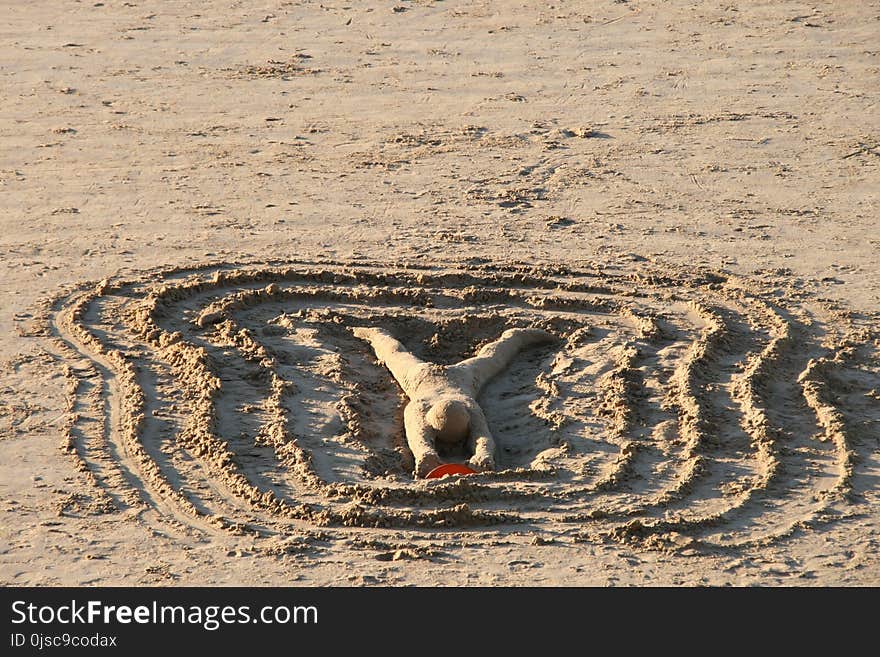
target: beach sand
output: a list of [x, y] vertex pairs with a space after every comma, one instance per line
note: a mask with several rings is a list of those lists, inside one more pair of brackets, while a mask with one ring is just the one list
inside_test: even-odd
[[[137, 2], [7, 2], [0, 24], [0, 584], [18, 585], [879, 585], [880, 570], [880, 3], [543, 2]], [[403, 432], [404, 396], [366, 344], [351, 333], [354, 326], [385, 327], [423, 359], [447, 365], [468, 357], [511, 327], [540, 326], [559, 340], [525, 350], [479, 397], [499, 447], [496, 472], [434, 481], [415, 480]]]

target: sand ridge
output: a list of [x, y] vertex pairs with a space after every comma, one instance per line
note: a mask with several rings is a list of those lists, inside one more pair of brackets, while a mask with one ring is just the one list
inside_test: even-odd
[[[156, 271], [80, 286], [49, 304], [44, 327], [35, 329], [62, 361], [77, 352], [93, 363], [67, 369], [70, 414], [63, 444], [94, 486], [80, 494], [103, 513], [133, 505], [151, 506], [172, 522], [269, 538], [344, 527], [431, 528], [469, 528], [478, 543], [491, 526], [521, 524], [584, 541], [620, 541], [660, 550], [733, 550], [778, 541], [849, 514], [860, 489], [859, 456], [867, 446], [858, 431], [858, 407], [844, 407], [838, 400], [869, 392], [877, 363], [877, 328], [828, 303], [723, 273], [625, 261], [588, 270], [501, 264], [398, 267], [375, 263], [297, 263], [254, 266], [226, 264]], [[536, 347], [480, 397], [500, 445], [498, 472], [436, 482], [412, 480], [410, 458], [400, 427], [401, 392], [347, 328], [373, 325], [397, 332], [414, 353], [455, 361], [512, 326], [541, 326], [559, 336], [562, 344]]]

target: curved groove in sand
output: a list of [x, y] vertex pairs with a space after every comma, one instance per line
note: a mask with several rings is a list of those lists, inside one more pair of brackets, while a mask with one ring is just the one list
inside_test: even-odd
[[[143, 500], [173, 520], [231, 531], [295, 532], [299, 527], [480, 527], [501, 523], [579, 524], [583, 535], [660, 547], [736, 548], [782, 538], [809, 525], [824, 506], [801, 501], [815, 489], [824, 500], [849, 491], [856, 455], [843, 415], [835, 406], [835, 381], [828, 371], [857, 365], [856, 347], [871, 338], [844, 323], [798, 324], [798, 350], [817, 354], [823, 332], [839, 337], [835, 355], [813, 358], [794, 381], [790, 372], [797, 363], [792, 324], [757, 284], [712, 272], [655, 271], [630, 263], [619, 272], [515, 265], [386, 267], [380, 263], [318, 263], [223, 264], [184, 269], [165, 269], [76, 289], [47, 313], [57, 359], [88, 358], [95, 364], [69, 369], [69, 413], [63, 449], [75, 456], [108, 506], [139, 498], [130, 491], [132, 476], [141, 483]], [[506, 470], [453, 480], [412, 481], [399, 429], [400, 393], [348, 330], [356, 325], [395, 327], [423, 357], [456, 362], [512, 326], [537, 325], [563, 338], [565, 348], [529, 354], [492, 387], [482, 403], [502, 406], [510, 417], [498, 428]], [[783, 427], [770, 407], [780, 400], [797, 427], [819, 426], [834, 449], [837, 477], [825, 487], [822, 466], [786, 451]], [[184, 419], [172, 442], [199, 463], [180, 473], [181, 460], [160, 457], [156, 410], [177, 407]], [[96, 419], [113, 441], [82, 429], [81, 414]], [[162, 373], [181, 391], [170, 404], [169, 386], [156, 383]], [[786, 490], [786, 476], [818, 480]], [[749, 450], [725, 443], [736, 429]], [[771, 520], [761, 508], [774, 499], [776, 518]], [[805, 408], [783, 396], [798, 389]]]

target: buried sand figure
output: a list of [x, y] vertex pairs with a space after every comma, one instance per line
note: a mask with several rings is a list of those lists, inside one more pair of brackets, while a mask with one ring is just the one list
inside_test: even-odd
[[448, 448], [463, 445], [470, 454], [469, 465], [480, 472], [495, 468], [495, 444], [476, 396], [484, 385], [507, 366], [521, 349], [532, 344], [555, 340], [550, 333], [537, 329], [508, 329], [497, 340], [486, 345], [473, 357], [451, 366], [446, 366], [425, 362], [408, 352], [405, 347], [385, 330], [376, 328], [354, 328], [354, 336], [369, 341], [378, 358], [390, 371], [410, 400], [404, 411], [405, 437], [415, 460], [415, 475], [422, 478], [442, 463], [437, 450], [438, 444]]

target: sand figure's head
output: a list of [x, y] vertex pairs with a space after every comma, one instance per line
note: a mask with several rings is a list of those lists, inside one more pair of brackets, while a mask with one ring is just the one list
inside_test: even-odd
[[437, 439], [443, 442], [452, 443], [462, 441], [467, 437], [470, 421], [470, 414], [466, 404], [458, 399], [443, 399], [432, 405], [426, 416], [428, 422], [437, 432]]

